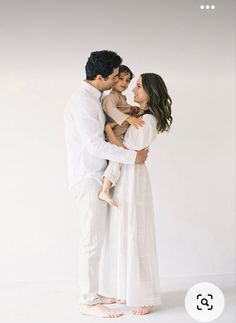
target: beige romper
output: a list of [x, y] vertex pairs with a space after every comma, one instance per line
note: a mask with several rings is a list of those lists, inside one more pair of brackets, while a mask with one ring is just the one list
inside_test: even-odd
[[[113, 127], [113, 131], [116, 136], [123, 142], [124, 136], [130, 124], [126, 120], [130, 114], [131, 115], [137, 117], [138, 115], [137, 106], [133, 106], [127, 103], [126, 97], [122, 94], [112, 90], [109, 94], [102, 99], [102, 107], [107, 117], [107, 122], [116, 122], [117, 124]], [[120, 164], [113, 161], [109, 161], [109, 164], [102, 176], [108, 178], [111, 182], [113, 187], [119, 179], [120, 175]]]

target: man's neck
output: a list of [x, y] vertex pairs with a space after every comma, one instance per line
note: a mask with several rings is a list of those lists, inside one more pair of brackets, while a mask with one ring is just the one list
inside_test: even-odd
[[101, 92], [103, 92], [99, 87], [99, 86], [96, 80], [85, 80], [85, 82], [89, 83], [89, 84]]

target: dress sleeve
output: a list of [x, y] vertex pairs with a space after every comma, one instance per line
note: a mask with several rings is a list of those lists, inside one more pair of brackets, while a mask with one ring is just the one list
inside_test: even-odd
[[105, 96], [102, 101], [102, 105], [103, 109], [109, 117], [113, 119], [117, 124], [121, 126], [124, 121], [129, 117], [128, 115], [120, 111], [117, 107], [119, 102], [119, 98], [117, 96], [113, 94], [108, 94], [110, 95]]
[[144, 148], [148, 147], [155, 138], [157, 133], [156, 126], [157, 123], [155, 117], [149, 114], [145, 114], [142, 118], [144, 122], [145, 122], [143, 126], [138, 128], [138, 129], [131, 125], [128, 129], [125, 135], [124, 140], [123, 142], [126, 148], [134, 150], [140, 150]]

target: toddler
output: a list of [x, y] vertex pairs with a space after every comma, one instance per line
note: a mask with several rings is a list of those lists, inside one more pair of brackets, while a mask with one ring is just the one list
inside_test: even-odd
[[[107, 122], [112, 128], [112, 143], [125, 148], [123, 144], [124, 136], [129, 126], [133, 125], [137, 128], [143, 125], [144, 121], [138, 118], [139, 113], [140, 111], [139, 107], [128, 104], [126, 98], [126, 97], [121, 93], [127, 89], [130, 82], [133, 77], [133, 74], [129, 68], [122, 64], [119, 68], [118, 81], [114, 84], [110, 93], [102, 99], [102, 107], [107, 116]], [[116, 162], [110, 161], [108, 166], [103, 176], [103, 186], [101, 191], [99, 194], [99, 198], [105, 201], [112, 206], [118, 206], [117, 202], [112, 199], [110, 195], [110, 188], [114, 186], [117, 182], [119, 178], [120, 174], [120, 164]], [[111, 138], [107, 138], [105, 139], [111, 142]]]

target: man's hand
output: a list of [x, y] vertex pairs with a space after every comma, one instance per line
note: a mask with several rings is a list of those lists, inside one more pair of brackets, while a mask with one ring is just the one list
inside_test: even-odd
[[146, 160], [148, 156], [149, 151], [149, 147], [143, 149], [142, 150], [138, 151], [137, 152], [135, 163], [138, 164], [143, 164]]
[[134, 126], [138, 129], [139, 126], [143, 126], [144, 125], [144, 121], [133, 116], [130, 116], [125, 120], [129, 122], [129, 124]]

